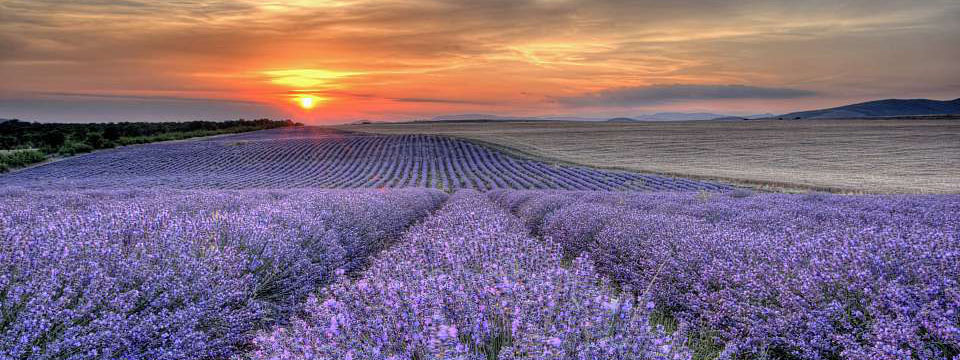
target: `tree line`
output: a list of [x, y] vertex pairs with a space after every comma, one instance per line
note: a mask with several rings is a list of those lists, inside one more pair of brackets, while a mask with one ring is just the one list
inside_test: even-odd
[[45, 160], [49, 156], [61, 155], [66, 156], [119, 146], [224, 134], [302, 125], [289, 120], [275, 120], [265, 119], [247, 120], [243, 119], [219, 122], [209, 121], [163, 122], [77, 123], [79, 124], [26, 122], [15, 119], [0, 120], [0, 172]]

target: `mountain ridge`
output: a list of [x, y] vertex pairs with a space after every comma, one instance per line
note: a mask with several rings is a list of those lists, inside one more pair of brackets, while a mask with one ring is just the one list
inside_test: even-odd
[[825, 119], [882, 117], [920, 115], [937, 115], [960, 114], [960, 98], [952, 100], [908, 99], [887, 99], [870, 101], [829, 108], [788, 113], [775, 117], [786, 119]]

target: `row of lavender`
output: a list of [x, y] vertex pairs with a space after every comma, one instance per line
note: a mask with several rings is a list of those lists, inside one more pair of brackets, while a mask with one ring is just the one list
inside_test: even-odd
[[256, 331], [283, 322], [302, 305], [308, 294], [332, 280], [337, 269], [354, 270], [410, 224], [439, 206], [447, 196], [437, 190], [360, 191], [253, 190], [241, 191], [134, 191], [40, 192], [0, 189], [0, 359], [180, 359], [229, 358], [248, 345]]
[[683, 338], [669, 335], [650, 325], [645, 298], [614, 291], [585, 257], [566, 264], [559, 246], [530, 237], [518, 219], [492, 203], [482, 194], [468, 190], [456, 193], [438, 213], [413, 229], [394, 247], [384, 252], [359, 279], [343, 278], [309, 301], [305, 317], [257, 337], [252, 357], [258, 359], [680, 359], [691, 357], [682, 345]]
[[160, 143], [102, 151], [0, 176], [0, 185], [70, 188], [161, 187], [188, 189], [300, 188], [387, 188], [422, 187], [450, 190], [466, 188], [483, 190], [501, 188], [528, 189], [607, 190], [723, 190], [727, 186], [700, 181], [551, 164], [513, 157], [493, 149], [453, 138], [425, 135], [381, 136], [353, 134], [319, 128], [297, 127], [269, 130], [203, 140]]
[[960, 196], [894, 196], [876, 197], [768, 194], [747, 196], [669, 193], [654, 194], [582, 192], [542, 192], [494, 191], [489, 196], [519, 215], [530, 229], [548, 241], [560, 243], [568, 255], [588, 252], [599, 270], [627, 289], [649, 289], [659, 311], [693, 333], [699, 333], [698, 347], [709, 353], [741, 358], [854, 359], [957, 359], [960, 349]]

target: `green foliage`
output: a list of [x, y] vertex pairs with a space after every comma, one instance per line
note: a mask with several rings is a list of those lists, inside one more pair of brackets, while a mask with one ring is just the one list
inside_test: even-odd
[[12, 168], [20, 167], [43, 161], [46, 158], [43, 152], [35, 149], [27, 149], [23, 150], [0, 150], [0, 172], [4, 172]]
[[[719, 358], [723, 350], [723, 346], [718, 341], [718, 335], [707, 329], [700, 327], [695, 327], [686, 331], [686, 341], [685, 345], [693, 352], [693, 360], [713, 360]], [[650, 316], [650, 321], [652, 325], [660, 327], [666, 332], [672, 334], [680, 329], [680, 325], [678, 321], [671, 310], [660, 307], [656, 307]]]
[[18, 140], [15, 136], [11, 135], [0, 135], [0, 149], [12, 149], [18, 144]]
[[100, 149], [113, 147], [113, 144], [105, 139], [103, 135], [99, 133], [87, 133], [84, 142], [91, 147], [95, 149]]
[[111, 124], [104, 129], [103, 133], [103, 137], [109, 141], [113, 142], [117, 140], [122, 136], [122, 132], [120, 131], [119, 127]]
[[66, 139], [66, 135], [61, 132], [48, 132], [40, 135], [40, 141], [44, 148], [53, 149], [57, 149], [61, 147], [65, 143]]
[[79, 142], [68, 142], [58, 149], [58, 153], [62, 155], [69, 156], [81, 153], [91, 152], [95, 149], [89, 145], [85, 143]]

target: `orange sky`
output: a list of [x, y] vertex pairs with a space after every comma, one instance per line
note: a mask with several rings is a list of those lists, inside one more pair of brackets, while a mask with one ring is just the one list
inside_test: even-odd
[[[398, 120], [425, 118], [443, 114], [474, 113], [526, 116], [558, 115], [592, 117], [627, 116], [662, 111], [707, 111], [736, 114], [793, 111], [887, 97], [952, 99], [960, 96], [960, 74], [955, 64], [960, 57], [960, 1], [817, 1], [628, 1], [508, 0], [482, 1], [368, 1], [364, 0], [214, 1], [0, 0], [0, 118], [48, 121], [139, 121], [287, 117], [310, 123], [346, 122], [359, 119]], [[311, 110], [298, 106], [312, 100]]]

